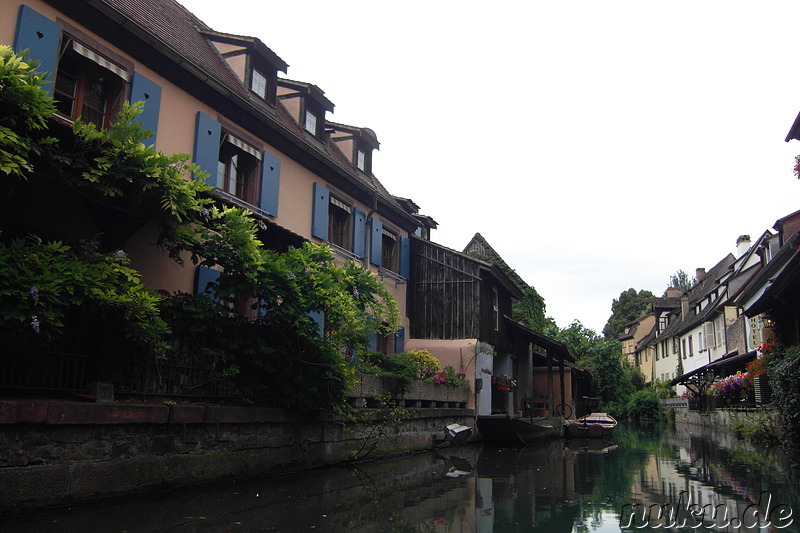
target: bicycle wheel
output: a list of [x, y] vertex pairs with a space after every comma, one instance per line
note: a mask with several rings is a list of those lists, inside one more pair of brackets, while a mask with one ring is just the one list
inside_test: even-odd
[[571, 406], [567, 404], [562, 403], [555, 407], [553, 412], [554, 416], [567, 419], [571, 417], [573, 410]]

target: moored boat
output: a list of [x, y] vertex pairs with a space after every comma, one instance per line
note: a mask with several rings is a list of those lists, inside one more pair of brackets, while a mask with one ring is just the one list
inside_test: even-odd
[[561, 430], [562, 418], [529, 418], [513, 417], [506, 415], [490, 415], [478, 417], [477, 422], [477, 427], [484, 443], [497, 445], [512, 446], [523, 446], [543, 441], [555, 437], [562, 437]]
[[618, 422], [607, 413], [595, 412], [581, 417], [575, 420], [569, 421], [566, 426], [566, 435], [569, 437], [592, 438], [611, 436]]

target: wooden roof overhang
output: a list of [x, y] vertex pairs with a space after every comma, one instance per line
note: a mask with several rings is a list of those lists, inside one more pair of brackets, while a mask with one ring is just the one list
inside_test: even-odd
[[568, 348], [562, 342], [535, 331], [515, 321], [510, 317], [504, 315], [503, 318], [509, 329], [523, 336], [532, 343], [542, 348], [546, 351], [547, 355], [561, 362], [574, 362], [575, 360], [569, 352]]

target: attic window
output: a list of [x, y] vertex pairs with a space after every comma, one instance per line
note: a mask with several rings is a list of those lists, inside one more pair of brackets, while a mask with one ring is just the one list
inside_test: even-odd
[[318, 118], [316, 114], [310, 110], [306, 110], [305, 116], [304, 129], [313, 135], [318, 137]]
[[268, 86], [267, 77], [260, 71], [254, 68], [252, 71], [250, 88], [254, 92], [260, 97], [265, 100], [267, 100], [268, 90]]

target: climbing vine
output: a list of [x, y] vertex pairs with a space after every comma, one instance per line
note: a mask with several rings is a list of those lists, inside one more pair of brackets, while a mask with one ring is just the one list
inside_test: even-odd
[[[210, 195], [202, 173], [184, 154], [166, 155], [143, 143], [151, 134], [137, 121], [143, 103], [125, 104], [113, 125], [103, 130], [77, 120], [72, 128], [53, 122], [54, 102], [41, 87], [42, 79], [32, 64], [6, 46], [0, 46], [0, 171], [9, 182], [0, 207], [27, 205], [42, 191], [58, 190], [64, 197], [54, 204], [62, 210], [76, 209], [88, 221], [84, 228], [59, 230], [58, 221], [32, 209], [13, 219], [13, 230], [0, 235], [0, 333], [5, 338], [24, 338], [33, 344], [53, 346], [80, 327], [86, 334], [114, 327], [125, 335], [115, 341], [122, 345], [132, 338], [142, 353], [153, 353], [162, 358], [179, 358], [198, 353], [223, 376], [236, 376], [240, 394], [249, 400], [310, 410], [328, 409], [341, 404], [354, 372], [346, 357], [350, 352], [364, 351], [371, 333], [390, 334], [396, 330], [400, 321], [396, 301], [380, 281], [357, 263], [338, 264], [328, 246], [309, 244], [281, 253], [268, 249], [260, 238], [259, 223], [248, 210], [218, 204]], [[182, 266], [188, 261], [222, 272], [207, 293], [198, 295], [157, 293], [143, 286], [139, 273], [131, 267], [125, 246], [131, 236], [151, 227], [159, 244]], [[81, 320], [65, 319], [77, 314]]]

